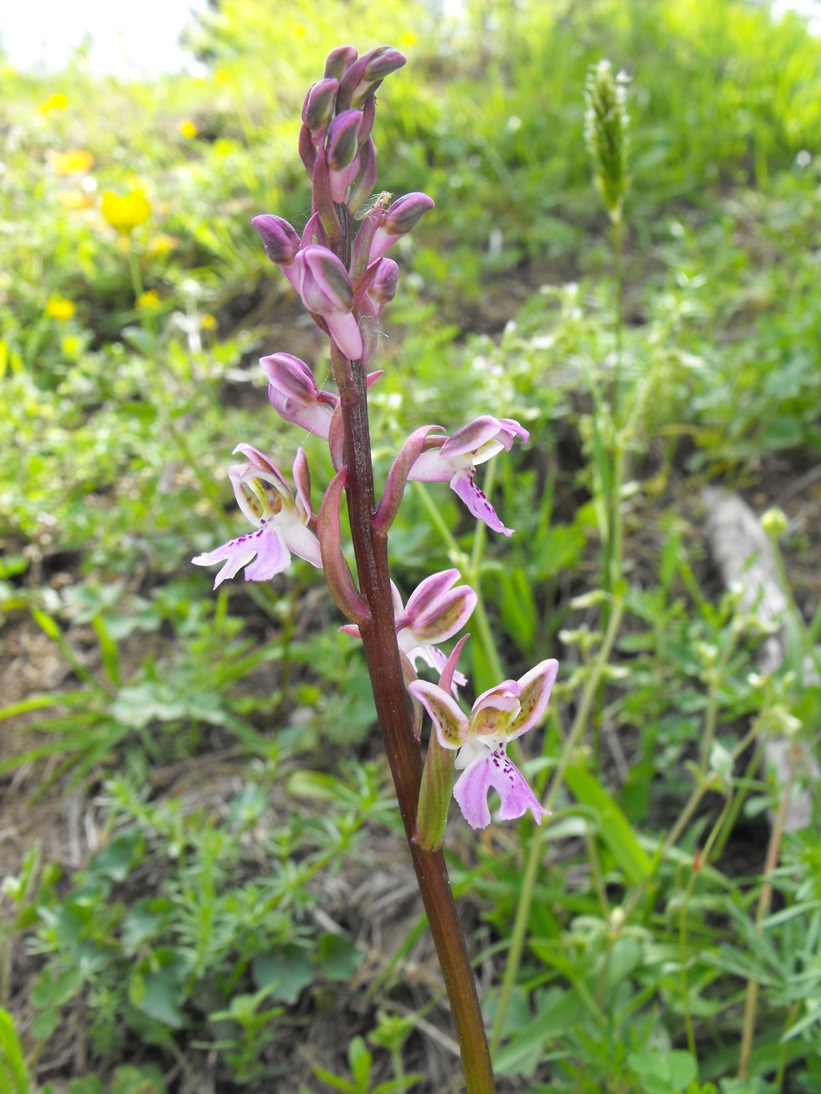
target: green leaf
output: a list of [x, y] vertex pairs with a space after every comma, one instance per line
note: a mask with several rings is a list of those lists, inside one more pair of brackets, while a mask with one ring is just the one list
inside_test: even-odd
[[119, 650], [116, 642], [101, 617], [97, 616], [92, 621], [92, 626], [97, 636], [103, 668], [110, 681], [116, 686], [120, 685], [120, 671]]
[[90, 878], [104, 877], [116, 882], [123, 882], [134, 867], [142, 861], [145, 847], [144, 838], [138, 829], [134, 828], [117, 836], [105, 847], [95, 854], [89, 868]]
[[672, 1050], [663, 1052], [647, 1050], [628, 1054], [628, 1063], [639, 1079], [646, 1094], [676, 1094], [684, 1089], [697, 1078], [697, 1062], [690, 1053], [679, 1050]]
[[70, 1000], [81, 988], [84, 978], [82, 970], [79, 966], [71, 966], [56, 973], [52, 966], [47, 966], [37, 979], [31, 994], [31, 1004], [39, 1009], [60, 1007]]
[[565, 774], [565, 781], [579, 803], [592, 810], [599, 820], [599, 833], [610, 849], [630, 883], [636, 885], [641, 883], [651, 874], [651, 860], [641, 846], [630, 824], [619, 806], [594, 777], [581, 767], [569, 765]]
[[103, 1086], [100, 1080], [95, 1076], [88, 1076], [90, 1077], [72, 1080], [69, 1084], [69, 1094], [104, 1094]]
[[185, 1017], [180, 1007], [182, 1000], [182, 993], [176, 971], [172, 968], [164, 968], [154, 972], [150, 972], [145, 975], [140, 986], [139, 999], [131, 999], [138, 1010], [166, 1026], [173, 1029], [182, 1028], [186, 1023]]
[[161, 1073], [155, 1065], [146, 1065], [141, 1067], [131, 1066], [120, 1067], [116, 1069], [110, 1088], [110, 1094], [166, 1094], [166, 1087]]
[[4, 1094], [28, 1094], [30, 1087], [23, 1049], [16, 1031], [14, 1022], [8, 1011], [0, 1007], [0, 1091]]
[[330, 980], [345, 980], [350, 978], [356, 970], [363, 959], [364, 955], [351, 940], [343, 936], [327, 932], [320, 936], [318, 948], [318, 963], [325, 977]]
[[306, 949], [295, 946], [287, 946], [277, 952], [258, 955], [251, 964], [255, 982], [259, 988], [266, 988], [272, 997], [289, 1005], [295, 1005], [302, 991], [315, 978], [310, 954]]

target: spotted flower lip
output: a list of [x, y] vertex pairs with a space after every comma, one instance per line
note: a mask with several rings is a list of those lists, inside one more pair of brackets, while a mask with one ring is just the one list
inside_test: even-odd
[[256, 527], [256, 531], [239, 536], [212, 550], [191, 559], [195, 565], [211, 565], [218, 562], [224, 562], [214, 581], [215, 589], [225, 580], [233, 577], [245, 567], [245, 580], [265, 581], [283, 571], [290, 564], [292, 552], [318, 568], [322, 566], [319, 541], [308, 526], [312, 519], [310, 504], [310, 480], [305, 452], [299, 448], [294, 463], [295, 498], [273, 461], [252, 446], [242, 444], [234, 450], [246, 456], [248, 463], [235, 465], [228, 470], [237, 501], [244, 514]]
[[410, 481], [448, 482], [451, 488], [464, 503], [473, 516], [487, 524], [493, 530], [510, 537], [514, 531], [502, 523], [485, 494], [474, 483], [476, 465], [489, 459], [503, 449], [509, 451], [516, 437], [528, 441], [529, 433], [515, 420], [482, 415], [446, 439], [430, 438], [430, 447], [417, 458], [408, 475]]
[[487, 799], [490, 789], [495, 789], [500, 798], [499, 820], [517, 819], [529, 811], [538, 824], [546, 813], [521, 773], [507, 755], [507, 744], [532, 728], [543, 718], [558, 671], [558, 661], [550, 659], [541, 662], [517, 681], [507, 680], [479, 696], [467, 716], [442, 686], [419, 680], [408, 685], [409, 692], [422, 703], [430, 716], [439, 742], [445, 749], [458, 750], [454, 767], [462, 772], [453, 789], [453, 795], [468, 823], [475, 829], [485, 828], [492, 821]]

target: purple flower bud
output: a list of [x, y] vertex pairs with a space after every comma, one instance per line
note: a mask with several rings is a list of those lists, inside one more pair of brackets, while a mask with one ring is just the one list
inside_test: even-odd
[[345, 108], [359, 108], [365, 100], [375, 92], [385, 77], [405, 64], [407, 60], [401, 53], [389, 46], [380, 46], [366, 54], [349, 67], [341, 81], [338, 102]]
[[413, 192], [398, 199], [385, 211], [382, 221], [373, 238], [369, 253], [369, 263], [383, 256], [395, 242], [415, 226], [423, 214], [434, 207], [434, 201], [427, 195], [420, 192]]
[[381, 226], [383, 230], [397, 237], [405, 234], [413, 228], [424, 213], [434, 208], [434, 201], [427, 195], [420, 192], [414, 192], [403, 196], [392, 203], [386, 211]]
[[377, 270], [368, 289], [368, 295], [378, 304], [378, 310], [394, 298], [398, 280], [399, 269], [397, 263], [388, 258], [382, 258], [379, 263]]
[[307, 309], [324, 316], [328, 311], [351, 311], [353, 307], [353, 290], [349, 275], [342, 261], [326, 247], [311, 245], [301, 249], [296, 259], [299, 267], [300, 294]]
[[364, 79], [370, 81], [383, 80], [386, 76], [406, 65], [406, 58], [398, 51], [392, 47], [382, 46], [374, 49], [361, 59], [367, 62], [364, 71]]
[[344, 355], [350, 359], [360, 359], [363, 351], [362, 341], [357, 320], [352, 312], [354, 302], [353, 289], [348, 273], [340, 259], [325, 247], [312, 245], [301, 249], [296, 257], [298, 276], [298, 290], [306, 308], [323, 319], [333, 339]]
[[325, 69], [325, 77], [341, 80], [349, 68], [353, 65], [357, 58], [358, 52], [354, 46], [341, 46], [334, 49], [327, 57]]
[[286, 353], [277, 353], [260, 359], [260, 363], [269, 378], [268, 390], [269, 398], [275, 410], [286, 421], [291, 422], [325, 439], [329, 438], [331, 418], [339, 400], [338, 395], [318, 389], [311, 370], [301, 359]]
[[266, 254], [273, 263], [282, 266], [286, 266], [292, 263], [301, 246], [300, 237], [290, 223], [278, 216], [269, 214], [262, 214], [253, 218], [252, 223], [260, 235]]
[[334, 115], [336, 96], [339, 85], [339, 80], [325, 78], [313, 84], [309, 90], [303, 105], [302, 118], [304, 123], [312, 133], [324, 132]]
[[338, 204], [343, 203], [348, 195], [349, 185], [353, 182], [360, 170], [359, 149], [359, 133], [362, 114], [357, 110], [348, 110], [337, 116], [331, 124], [328, 135], [326, 156], [330, 174], [330, 188], [332, 200]]
[[354, 160], [359, 150], [358, 136], [362, 116], [359, 110], [347, 110], [337, 116], [333, 121], [329, 129], [327, 140], [327, 154], [329, 166], [332, 171], [339, 171], [349, 166]]

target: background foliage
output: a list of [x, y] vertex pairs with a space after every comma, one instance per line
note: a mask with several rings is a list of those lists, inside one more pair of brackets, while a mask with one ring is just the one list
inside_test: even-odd
[[[532, 773], [554, 794], [554, 822], [536, 835], [529, 823], [476, 840], [453, 820], [453, 880], [469, 913], [489, 1021], [497, 1015], [500, 1089], [581, 1092], [815, 1091], [819, 1086], [821, 858], [816, 826], [775, 840], [766, 824], [783, 793], [759, 762], [762, 735], [818, 726], [817, 641], [817, 585], [801, 576], [817, 563], [811, 497], [798, 489], [787, 543], [795, 656], [768, 679], [755, 672], [761, 630], [721, 588], [705, 554], [699, 488], [709, 480], [745, 488], [760, 507], [783, 496], [817, 458], [821, 388], [818, 279], [821, 46], [801, 20], [743, 0], [596, 0], [592, 3], [483, 0], [446, 19], [435, 4], [224, 0], [189, 32], [207, 74], [141, 84], [91, 77], [80, 60], [49, 78], [3, 69], [0, 184], [0, 598], [8, 666], [0, 764], [13, 829], [17, 798], [47, 817], [79, 796], [88, 809], [82, 854], [59, 854], [49, 825], [22, 838], [3, 885], [0, 1039], [0, 1090], [40, 1090], [62, 1070], [73, 1094], [110, 1091], [446, 1089], [454, 1063], [425, 1025], [437, 991], [413, 986], [420, 924], [379, 945], [377, 902], [336, 909], [333, 888], [398, 838], [360, 654], [302, 563], [265, 589], [236, 582], [212, 595], [209, 578], [187, 562], [239, 528], [225, 472], [235, 443], [249, 441], [288, 465], [295, 443], [306, 444], [318, 493], [331, 474], [320, 452], [268, 408], [258, 356], [286, 349], [329, 371], [284, 282], [266, 261], [249, 219], [265, 210], [305, 223], [308, 188], [295, 149], [303, 94], [341, 33], [363, 50], [387, 40], [410, 58], [381, 94], [376, 136], [383, 189], [430, 192], [437, 209], [402, 246], [400, 291], [386, 321], [373, 427], [377, 459], [385, 468], [404, 430], [430, 420], [454, 429], [479, 412], [521, 418], [532, 443], [497, 469], [493, 493], [516, 537], [487, 543], [443, 493], [409, 492], [391, 540], [396, 580], [406, 595], [427, 572], [454, 564], [481, 586], [489, 628], [471, 645], [477, 690], [548, 655], [561, 659], [561, 684]], [[596, 195], [583, 136], [585, 75], [604, 55], [629, 74], [631, 187], [626, 208], [621, 331], [614, 329], [615, 286], [607, 217]], [[625, 441], [625, 591], [618, 630], [593, 593], [604, 582], [602, 392], [613, 383], [616, 359], [633, 414]], [[509, 960], [525, 862], [538, 866], [520, 959]], [[747, 1073], [739, 1078], [738, 1041], [753, 1026]], [[319, 1021], [334, 1009], [346, 1017], [330, 1039]], [[49, 650], [25, 673], [17, 649]], [[767, 841], [779, 857], [764, 881]], [[562, 752], [577, 723], [581, 747]]]

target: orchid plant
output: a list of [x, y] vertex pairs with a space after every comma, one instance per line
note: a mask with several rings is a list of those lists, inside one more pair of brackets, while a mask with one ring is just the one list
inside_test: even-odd
[[[546, 811], [507, 754], [507, 744], [537, 725], [544, 715], [559, 665], [546, 659], [516, 681], [507, 679], [478, 697], [467, 715], [458, 703], [458, 692], [468, 681], [456, 668], [466, 635], [448, 656], [439, 646], [465, 626], [478, 600], [454, 568], [426, 577], [405, 604], [390, 577], [386, 542], [408, 481], [448, 483], [473, 516], [504, 536], [512, 535], [475, 482], [476, 466], [529, 435], [517, 421], [486, 415], [464, 425], [448, 437], [437, 423], [418, 427], [399, 449], [377, 501], [369, 437], [368, 391], [382, 373], [367, 371], [375, 350], [377, 320], [397, 289], [398, 267], [386, 254], [435, 204], [424, 193], [373, 196], [377, 175], [372, 133], [377, 90], [385, 78], [405, 64], [405, 58], [391, 47], [379, 47], [359, 57], [354, 47], [342, 46], [329, 55], [323, 77], [307, 92], [298, 149], [312, 184], [312, 212], [301, 234], [283, 218], [265, 213], [253, 219], [267, 255], [291, 283], [317, 326], [327, 336], [336, 392], [320, 390], [307, 363], [283, 351], [262, 358], [270, 402], [281, 418], [327, 441], [334, 472], [317, 514], [312, 511], [310, 476], [305, 451], [298, 449], [293, 466], [293, 489], [272, 459], [247, 443], [236, 447], [246, 462], [230, 467], [229, 476], [239, 507], [255, 529], [193, 559], [197, 565], [222, 564], [213, 586], [244, 571], [245, 580], [266, 581], [287, 568], [294, 553], [323, 571], [332, 596], [348, 622], [342, 629], [363, 641], [380, 726], [417, 877], [448, 990], [468, 1091], [492, 1092], [494, 1078], [475, 985], [441, 850], [451, 796], [473, 829], [490, 824], [489, 794], [493, 788], [501, 799], [500, 820], [515, 819], [529, 813], [539, 825]], [[340, 507], [346, 496], [357, 575], [355, 579], [343, 553]], [[420, 661], [439, 673], [438, 684], [418, 677]], [[434, 726], [423, 753], [423, 710]]]

